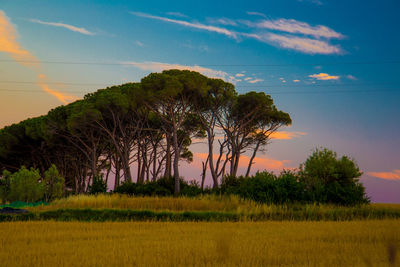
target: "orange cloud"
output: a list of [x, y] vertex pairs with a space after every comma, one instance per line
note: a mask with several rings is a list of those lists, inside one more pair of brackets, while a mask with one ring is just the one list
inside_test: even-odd
[[[21, 61], [21, 60], [28, 61], [38, 61], [30, 52], [25, 49], [21, 47], [17, 40], [18, 35], [14, 27], [4, 12], [0, 10], [0, 51], [3, 52], [8, 53], [10, 57], [16, 60]], [[32, 63], [26, 63], [22, 64], [28, 66], [32, 65]]]
[[310, 78], [314, 78], [318, 80], [337, 80], [341, 77], [339, 76], [333, 76], [326, 73], [321, 73], [317, 74], [309, 75]]
[[271, 139], [276, 139], [287, 140], [302, 136], [306, 135], [308, 133], [302, 132], [292, 132], [282, 131], [279, 131], [272, 133], [270, 136]]
[[367, 175], [383, 179], [394, 180], [400, 180], [400, 169], [396, 169], [391, 172], [368, 172]]
[[[253, 161], [252, 171], [253, 170], [254, 171], [261, 170], [259, 171], [268, 170], [274, 170], [279, 171], [285, 169], [289, 169], [284, 165], [290, 162], [289, 160], [282, 160], [282, 161], [270, 158], [255, 157]], [[208, 157], [208, 153], [193, 153], [194, 155], [194, 160], [192, 164], [191, 165], [195, 164], [195, 167], [201, 167], [201, 161], [205, 161]], [[245, 155], [241, 155], [240, 157], [239, 166], [241, 168], [247, 168], [248, 165], [250, 160], [250, 157]], [[217, 159], [219, 155], [215, 154], [214, 155], [214, 159]], [[200, 166], [196, 166], [196, 162], [198, 165]]]
[[58, 99], [58, 100], [64, 104], [68, 104], [70, 102], [74, 101], [78, 99], [78, 97], [72, 95], [64, 94], [60, 92], [50, 89], [46, 83], [45, 82], [46, 76], [43, 74], [39, 74], [38, 77], [38, 85], [46, 92], [52, 95]]
[[[17, 38], [18, 34], [11, 22], [4, 12], [0, 10], [0, 51], [3, 52], [8, 53], [10, 57], [11, 57], [17, 61], [22, 65], [29, 67], [38, 73], [38, 80], [37, 85], [42, 88], [42, 90], [49, 94], [55, 96], [61, 103], [66, 104], [79, 98], [72, 95], [67, 95], [57, 91], [50, 89], [48, 85], [45, 82], [46, 76], [41, 73], [40, 66], [40, 61], [33, 55], [29, 51], [25, 49], [18, 43]], [[19, 62], [21, 61], [30, 61], [28, 62]]]

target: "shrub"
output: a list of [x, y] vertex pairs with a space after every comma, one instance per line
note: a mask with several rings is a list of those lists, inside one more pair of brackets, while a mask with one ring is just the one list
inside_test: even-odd
[[44, 195], [44, 200], [47, 202], [62, 197], [63, 193], [64, 179], [59, 173], [56, 166], [53, 163], [50, 168], [46, 171], [44, 173], [44, 184], [45, 188]]
[[103, 178], [103, 175], [95, 175], [93, 178], [92, 184], [88, 187], [89, 194], [93, 194], [106, 193], [107, 191], [107, 185]]
[[7, 202], [10, 191], [11, 175], [11, 174], [9, 171], [5, 170], [5, 172], [4, 170], [1, 178], [0, 176], [0, 197], [2, 201], [3, 205], [4, 204]]
[[276, 204], [281, 204], [295, 202], [300, 202], [304, 200], [304, 184], [299, 181], [298, 174], [288, 171], [283, 171], [280, 175], [274, 182], [275, 186], [274, 190], [274, 199]]
[[274, 180], [277, 179], [273, 173], [265, 172], [257, 172], [255, 176], [246, 178], [238, 178], [242, 180], [241, 181], [238, 190], [238, 195], [246, 199], [250, 199], [257, 202], [264, 203], [275, 203], [275, 198], [274, 194], [275, 188]]
[[364, 203], [368, 203], [369, 201], [365, 194], [365, 190], [362, 184], [359, 183], [359, 178], [362, 174], [354, 161], [346, 156], [338, 158], [336, 153], [328, 149], [325, 148], [321, 149], [316, 149], [310, 157], [300, 167], [300, 174], [302, 182], [305, 183], [307, 199], [320, 202], [326, 202], [344, 205], [352, 205]]
[[20, 170], [16, 172], [11, 175], [10, 186], [10, 190], [8, 198], [9, 201], [18, 201], [31, 202], [35, 202], [42, 199], [44, 195], [44, 183], [40, 182], [41, 178], [39, 171], [32, 168], [29, 170], [22, 166]]

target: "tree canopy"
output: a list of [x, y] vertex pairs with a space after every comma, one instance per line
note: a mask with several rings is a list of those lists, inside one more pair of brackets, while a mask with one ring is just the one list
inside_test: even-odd
[[[208, 145], [208, 159], [204, 165], [204, 173], [208, 167], [216, 188], [225, 174], [237, 175], [240, 156], [248, 150], [252, 156], [245, 175], [248, 176], [255, 156], [270, 141], [270, 135], [281, 127], [292, 124], [289, 114], [277, 109], [270, 96], [262, 92], [237, 93], [233, 85], [220, 79], [209, 78], [199, 73], [185, 70], [170, 70], [159, 73], [152, 73], [145, 77], [138, 83], [129, 83], [104, 89], [88, 94], [81, 100], [50, 110], [46, 115], [29, 119], [0, 129], [0, 171], [6, 170], [15, 172], [22, 166], [37, 169], [42, 175], [54, 164], [65, 179], [66, 187], [76, 193], [89, 191], [92, 184], [102, 176], [107, 185], [108, 177], [115, 177], [115, 188], [123, 181], [133, 182], [135, 175], [137, 184], [155, 180], [164, 177], [173, 177], [175, 182], [175, 194], [180, 192], [180, 172], [179, 165], [182, 160], [193, 161], [193, 155], [189, 148], [193, 138], [205, 138]], [[132, 166], [136, 166], [137, 171], [136, 175], [132, 173]], [[214, 154], [215, 149], [219, 150], [219, 154]], [[58, 187], [52, 191], [59, 192]]]

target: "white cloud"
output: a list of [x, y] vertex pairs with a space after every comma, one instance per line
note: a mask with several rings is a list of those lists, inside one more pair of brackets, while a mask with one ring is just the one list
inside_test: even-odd
[[300, 82], [300, 80], [296, 79], [292, 81], [296, 83]]
[[287, 35], [282, 35], [269, 33], [266, 37], [265, 41], [275, 43], [279, 45], [284, 48], [296, 50], [304, 53], [311, 54], [339, 54], [343, 53], [339, 46], [332, 45], [325, 41]]
[[95, 35], [95, 33], [89, 31], [84, 28], [62, 23], [58, 22], [45, 22], [40, 20], [34, 19], [29, 20], [34, 23], [58, 27], [62, 27], [72, 31], [87, 35]]
[[207, 20], [209, 23], [225, 25], [233, 26], [237, 26], [237, 24], [234, 20], [227, 18], [222, 18], [216, 19], [212, 18], [208, 18]]
[[323, 5], [323, 2], [319, 0], [296, 0], [299, 2], [307, 2], [317, 5], [321, 6], [319, 5]]
[[[299, 51], [308, 54], [343, 54], [342, 49], [337, 45], [332, 45], [325, 39], [336, 38], [341, 39], [345, 36], [323, 25], [311, 26], [307, 23], [297, 21], [293, 19], [263, 20], [260, 22], [238, 21], [252, 28], [274, 30], [289, 33], [287, 34], [280, 34], [268, 32], [254, 33], [240, 32], [220, 27], [202, 24], [202, 23], [179, 20], [138, 12], [129, 12], [136, 16], [163, 21], [180, 25], [187, 27], [219, 33], [239, 41], [243, 37], [252, 39], [269, 44], [274, 44], [284, 48]], [[209, 19], [216, 23], [227, 25], [236, 26], [236, 21], [226, 18], [222, 18], [217, 20]], [[317, 39], [295, 35], [295, 34], [310, 35]], [[256, 12], [246, 12], [252, 15], [261, 15]], [[325, 38], [323, 41], [319, 38]]]
[[250, 11], [245, 12], [249, 15], [257, 16], [266, 17], [266, 15], [262, 13], [258, 12]]
[[128, 64], [136, 67], [143, 70], [156, 72], [160, 72], [164, 70], [174, 69], [195, 71], [212, 78], [219, 78], [224, 80], [230, 82], [234, 83], [239, 81], [234, 76], [230, 75], [226, 72], [203, 67], [196, 65], [191, 66], [185, 65], [156, 62], [147, 61], [145, 62], [123, 62], [124, 64]]
[[239, 77], [243, 77], [246, 76], [242, 73], [238, 73], [234, 76]]
[[252, 79], [253, 78], [249, 77], [247, 77], [243, 80], [248, 81]]
[[145, 44], [139, 41], [136, 41], [135, 44], [141, 47], [145, 46], [143, 45]]
[[313, 78], [319, 80], [337, 80], [341, 77], [340, 76], [336, 76], [330, 75], [326, 73], [321, 73], [317, 74], [313, 74], [308, 76], [308, 77]]
[[298, 21], [293, 19], [286, 19], [280, 18], [282, 19], [270, 20], [264, 20], [260, 22], [256, 23], [250, 23], [248, 24], [259, 28], [263, 28], [296, 34], [310, 35], [316, 38], [333, 38], [340, 39], [345, 37], [341, 34], [326, 26], [322, 25], [312, 26], [305, 22]]
[[249, 80], [248, 82], [254, 84], [255, 83], [262, 82], [265, 80], [261, 79], [256, 78], [256, 79]]
[[187, 18], [188, 16], [179, 12], [166, 12], [167, 15], [178, 17]]
[[224, 28], [214, 26], [206, 25], [199, 23], [194, 23], [181, 20], [170, 19], [165, 17], [155, 16], [149, 14], [138, 12], [129, 12], [132, 14], [136, 16], [153, 19], [159, 20], [172, 23], [178, 24], [183, 26], [188, 27], [205, 30], [225, 35], [234, 39], [238, 39], [238, 35], [237, 33]]
[[355, 76], [348, 74], [350, 75], [346, 75], [346, 78], [352, 80], [358, 80]]

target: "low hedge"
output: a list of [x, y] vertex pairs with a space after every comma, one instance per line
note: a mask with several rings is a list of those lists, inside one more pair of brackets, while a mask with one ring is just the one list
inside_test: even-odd
[[39, 212], [32, 212], [21, 214], [0, 214], [0, 222], [11, 221], [29, 221], [27, 220], [42, 221], [50, 220], [59, 221], [90, 221], [94, 222], [115, 221], [169, 221], [173, 222], [196, 221], [221, 222], [228, 221], [267, 221], [271, 220], [278, 221], [286, 220], [299, 221], [343, 221], [373, 219], [400, 219], [400, 210], [392, 209], [350, 208], [341, 207], [328, 210], [310, 209], [306, 208], [300, 209], [293, 208], [284, 210], [277, 210], [270, 212], [263, 212], [251, 214], [244, 214], [232, 212], [194, 211], [176, 212], [164, 211], [158, 212], [146, 210], [130, 210], [108, 209], [62, 209]]

